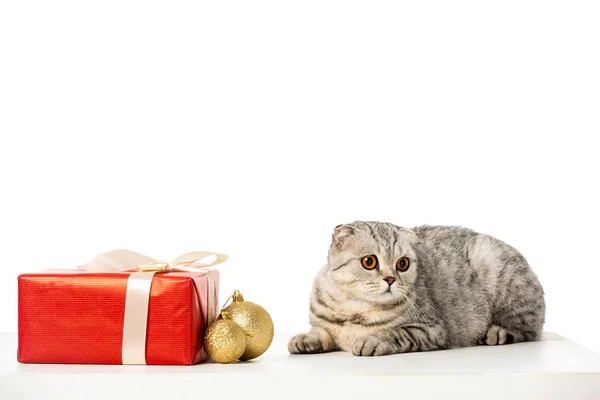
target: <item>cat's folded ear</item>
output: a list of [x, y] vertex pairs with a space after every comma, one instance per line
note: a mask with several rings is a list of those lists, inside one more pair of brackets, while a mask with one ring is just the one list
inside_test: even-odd
[[353, 235], [355, 230], [351, 227], [347, 225], [342, 224], [335, 227], [332, 236], [332, 244], [336, 246], [339, 249], [343, 248], [348, 239]]

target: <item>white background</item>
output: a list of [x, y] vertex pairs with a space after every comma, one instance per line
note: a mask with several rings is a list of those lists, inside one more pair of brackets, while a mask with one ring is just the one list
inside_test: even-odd
[[359, 219], [388, 221], [405, 226], [421, 224], [458, 224], [491, 234], [517, 247], [525, 255], [545, 286], [548, 310], [546, 327], [598, 351], [599, 212], [597, 139], [600, 128], [600, 5], [596, 1], [411, 2], [253, 1], [227, 2], [133, 1], [3, 1], [0, 5], [0, 331], [17, 331], [16, 275], [48, 268], [72, 268], [109, 249], [124, 247], [165, 259], [196, 249], [229, 253], [231, 261], [222, 266], [221, 303], [236, 288], [271, 312], [278, 332], [306, 330], [309, 289], [314, 276], [324, 262], [333, 226]]

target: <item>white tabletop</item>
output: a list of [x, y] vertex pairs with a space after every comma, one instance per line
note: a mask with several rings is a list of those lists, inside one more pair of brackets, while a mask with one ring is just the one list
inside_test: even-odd
[[329, 398], [357, 399], [374, 398], [379, 395], [401, 399], [413, 394], [417, 400], [432, 398], [491, 399], [555, 399], [600, 399], [600, 356], [558, 335], [547, 333], [543, 341], [492, 347], [484, 346], [444, 351], [405, 354], [375, 358], [355, 357], [346, 353], [292, 356], [287, 353], [287, 340], [292, 334], [278, 334], [267, 354], [252, 362], [225, 365], [206, 363], [193, 366], [127, 366], [18, 364], [16, 360], [16, 334], [0, 334], [0, 399], [95, 399], [120, 398], [145, 399], [213, 399], [224, 400]]

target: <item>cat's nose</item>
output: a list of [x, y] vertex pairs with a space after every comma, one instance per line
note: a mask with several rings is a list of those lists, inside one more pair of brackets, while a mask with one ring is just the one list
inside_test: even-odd
[[390, 287], [393, 283], [394, 283], [396, 279], [393, 277], [385, 277], [384, 280], [385, 281], [387, 282]]

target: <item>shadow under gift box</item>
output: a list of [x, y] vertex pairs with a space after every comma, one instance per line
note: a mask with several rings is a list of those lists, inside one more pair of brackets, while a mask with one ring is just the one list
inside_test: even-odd
[[[129, 272], [96, 273], [73, 271], [61, 271], [25, 274], [18, 276], [18, 362], [25, 363], [121, 364], [125, 305]], [[205, 273], [191, 272], [171, 272], [154, 275], [151, 285], [147, 320], [146, 343], [146, 365], [190, 365], [203, 360], [202, 339], [207, 326], [208, 304], [208, 278]], [[208, 270], [214, 281], [214, 302], [211, 306], [216, 314], [218, 299], [219, 274], [217, 270]]]

